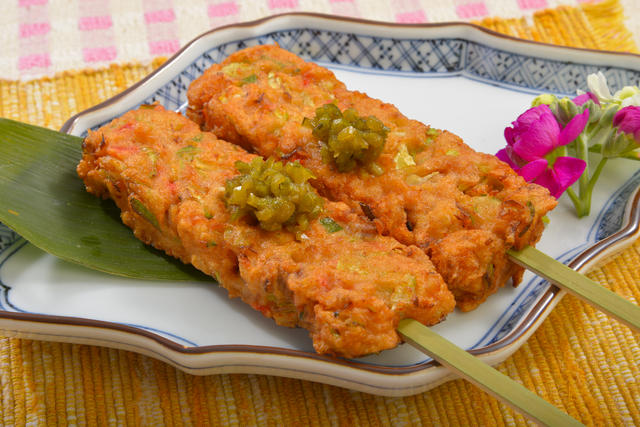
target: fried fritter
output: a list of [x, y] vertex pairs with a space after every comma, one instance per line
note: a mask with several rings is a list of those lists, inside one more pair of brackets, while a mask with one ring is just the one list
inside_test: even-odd
[[[318, 177], [312, 183], [322, 195], [332, 200], [345, 202], [371, 220], [382, 234], [392, 236], [405, 244], [420, 246], [428, 254], [456, 297], [458, 307], [465, 311], [472, 310], [511, 278], [515, 287], [521, 280], [523, 269], [507, 259], [506, 250], [536, 244], [544, 228], [542, 219], [557, 203], [542, 186], [527, 183], [510, 168], [493, 156], [474, 151], [454, 134], [432, 128], [406, 117], [394, 106], [347, 89], [329, 70], [302, 59], [276, 46], [257, 46], [234, 53], [222, 63], [214, 65], [190, 85], [188, 93], [189, 103], [187, 115], [203, 127], [222, 138], [265, 156], [278, 156], [283, 159], [298, 160]], [[343, 173], [322, 158], [322, 146], [303, 123], [303, 119], [314, 117], [316, 109], [332, 102], [341, 110], [354, 109], [363, 117], [371, 115], [381, 120], [389, 130], [383, 152], [375, 161], [382, 173], [374, 174], [362, 167]]]
[[216, 278], [232, 297], [240, 297], [254, 308], [284, 326], [300, 326], [309, 329], [316, 352], [355, 357], [391, 348], [401, 342], [395, 329], [400, 319], [410, 317], [428, 325], [438, 323], [454, 308], [453, 297], [427, 257], [419, 248], [400, 244], [395, 239], [379, 236], [372, 224], [362, 220], [345, 203], [325, 201], [323, 212], [311, 222], [301, 238], [288, 230], [266, 231], [244, 218], [233, 221], [224, 201], [225, 183], [238, 174], [234, 164], [237, 160], [248, 163], [255, 157], [236, 145], [217, 139], [213, 134], [201, 131], [197, 125], [180, 114], [155, 106], [129, 112], [88, 135], [83, 144], [83, 158], [76, 169], [90, 193], [106, 198], [112, 198], [121, 210], [122, 221], [133, 230], [136, 237]]

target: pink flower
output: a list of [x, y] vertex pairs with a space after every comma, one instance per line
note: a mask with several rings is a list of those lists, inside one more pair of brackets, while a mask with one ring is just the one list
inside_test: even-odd
[[512, 123], [513, 127], [507, 127], [504, 132], [508, 147], [499, 151], [496, 156], [507, 163], [528, 182], [534, 182], [547, 188], [555, 198], [559, 198], [561, 194], [581, 176], [587, 166], [585, 161], [572, 157], [559, 156], [560, 152], [559, 148], [572, 142], [584, 130], [589, 118], [589, 113], [588, 109], [572, 118], [562, 130], [548, 105], [543, 104], [528, 110]]
[[594, 94], [590, 92], [586, 92], [576, 97], [572, 100], [576, 105], [581, 106], [587, 102], [587, 101], [592, 100], [595, 104], [600, 105], [600, 103], [598, 99]]
[[640, 107], [636, 106], [628, 106], [619, 110], [615, 115], [613, 119], [613, 125], [619, 128], [619, 130], [632, 136], [640, 145]]

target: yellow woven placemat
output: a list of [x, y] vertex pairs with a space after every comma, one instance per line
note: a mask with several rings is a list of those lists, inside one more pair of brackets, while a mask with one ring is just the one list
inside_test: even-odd
[[[506, 425], [527, 423], [523, 417], [465, 381], [451, 381], [428, 392], [404, 398], [385, 398], [305, 381], [258, 375], [238, 375], [192, 376], [156, 360], [133, 353], [105, 348], [0, 337], [0, 422], [4, 425], [44, 424], [217, 425], [330, 425]], [[640, 336], [572, 297], [567, 295], [529, 341], [497, 368], [587, 425], [640, 425]], [[26, 82], [0, 81], [0, 116], [57, 128], [70, 116], [116, 94], [142, 78], [163, 61], [159, 59], [148, 65], [115, 65], [103, 70], [65, 73], [52, 78]], [[621, 8], [617, 0], [608, 0], [603, 3], [553, 9], [536, 14], [533, 19], [488, 19], [478, 23], [494, 30], [520, 37], [570, 46], [637, 52], [630, 33], [624, 28]], [[636, 242], [612, 261], [588, 274], [592, 278], [636, 303], [640, 300], [640, 242]]]

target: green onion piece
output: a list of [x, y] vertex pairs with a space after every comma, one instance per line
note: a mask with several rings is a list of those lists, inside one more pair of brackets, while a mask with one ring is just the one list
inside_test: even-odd
[[257, 81], [257, 76], [254, 74], [252, 74], [242, 79], [242, 82], [246, 84], [251, 83], [253, 83]]
[[343, 227], [341, 226], [331, 218], [329, 217], [324, 217], [319, 220], [319, 221], [324, 227], [328, 233], [334, 233], [339, 231], [343, 229]]
[[157, 219], [151, 211], [139, 200], [135, 198], [131, 198], [130, 203], [132, 208], [135, 212], [146, 220], [151, 224], [158, 230], [161, 231], [159, 223]]

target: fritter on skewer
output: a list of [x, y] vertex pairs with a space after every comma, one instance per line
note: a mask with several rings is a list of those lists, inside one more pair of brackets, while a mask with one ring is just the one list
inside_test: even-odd
[[[283, 228], [275, 231], [264, 230], [248, 215], [232, 218], [231, 206], [242, 194], [241, 175], [237, 168], [246, 169], [260, 163], [265, 171], [274, 166], [232, 144], [218, 139], [211, 133], [202, 132], [196, 124], [179, 114], [154, 106], [129, 112], [88, 135], [83, 144], [83, 158], [77, 169], [88, 191], [98, 196], [113, 199], [121, 210], [122, 221], [134, 230], [136, 237], [216, 278], [232, 297], [240, 297], [254, 308], [284, 326], [300, 326], [309, 329], [316, 352], [352, 357], [373, 353], [396, 346], [401, 341], [395, 329], [401, 318], [412, 317], [427, 325], [438, 323], [454, 308], [453, 297], [427, 257], [419, 248], [402, 245], [392, 238], [379, 236], [369, 222], [361, 220], [345, 203], [323, 201], [322, 211], [318, 216], [316, 195], [311, 198], [309, 215], [298, 215], [294, 224], [283, 223]], [[277, 229], [277, 223], [257, 214], [272, 229]], [[282, 168], [272, 185], [286, 180]], [[293, 175], [294, 180], [301, 184], [307, 178]]]
[[[308, 62], [276, 46], [257, 46], [234, 53], [222, 63], [214, 65], [190, 85], [188, 93], [189, 103], [187, 115], [203, 127], [222, 138], [265, 156], [274, 156], [291, 161], [298, 160], [317, 177], [312, 183], [322, 195], [332, 200], [343, 201], [371, 220], [382, 234], [392, 236], [404, 244], [417, 245], [424, 249], [456, 297], [458, 307], [465, 311], [472, 310], [511, 278], [515, 287], [521, 280], [523, 269], [507, 259], [506, 251], [510, 248], [520, 249], [538, 242], [544, 227], [543, 218], [557, 203], [542, 186], [527, 183], [510, 168], [493, 156], [474, 151], [454, 134], [432, 128], [402, 115], [396, 107], [355, 91], [350, 91], [327, 69]], [[340, 114], [355, 116], [354, 121], [362, 124], [373, 117], [382, 122], [384, 129], [371, 131], [385, 136], [386, 140], [376, 158], [371, 132], [366, 127], [349, 129], [359, 140], [350, 140], [346, 159], [339, 159], [345, 152], [332, 151], [331, 142], [317, 137], [324, 133], [322, 118], [315, 113], [327, 108], [327, 104], [334, 104]], [[353, 150], [366, 139], [369, 152]]]

